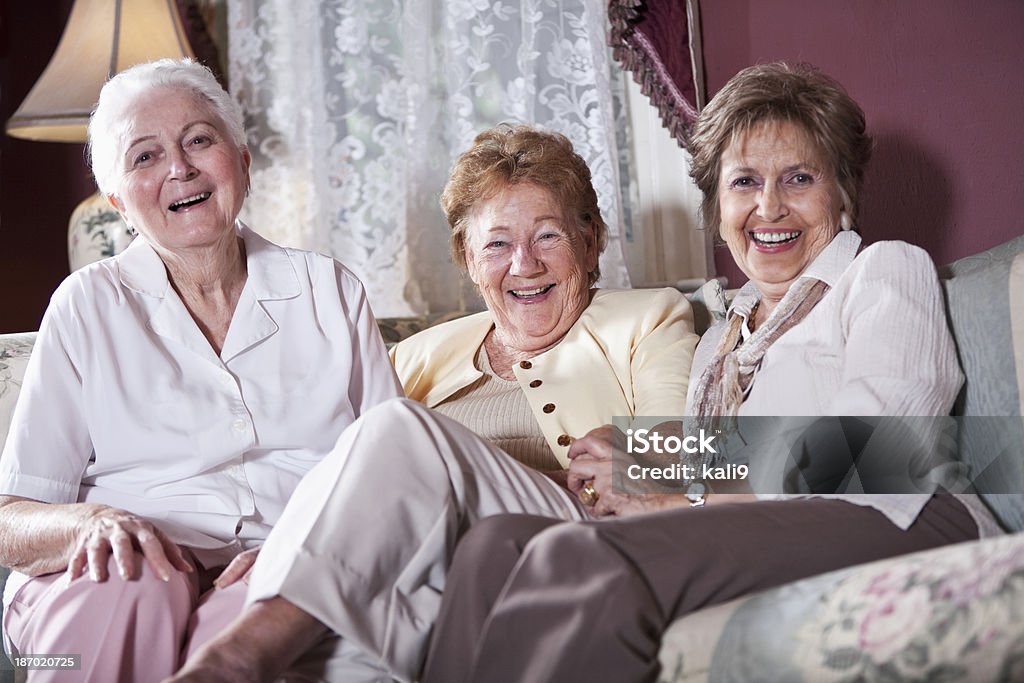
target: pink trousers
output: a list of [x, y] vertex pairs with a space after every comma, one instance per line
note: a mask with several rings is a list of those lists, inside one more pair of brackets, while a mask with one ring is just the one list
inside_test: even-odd
[[71, 671], [34, 670], [29, 672], [29, 682], [139, 682], [159, 681], [171, 675], [192, 652], [221, 631], [242, 611], [247, 585], [240, 581], [222, 590], [212, 589], [201, 594], [198, 573], [175, 573], [168, 582], [161, 581], [139, 554], [136, 559], [142, 571], [135, 580], [125, 581], [119, 576], [112, 559], [108, 566], [110, 579], [98, 584], [85, 575], [70, 583], [64, 572], [31, 578], [19, 589], [4, 616], [4, 629], [18, 653], [38, 655], [76, 654], [81, 656], [81, 670]]

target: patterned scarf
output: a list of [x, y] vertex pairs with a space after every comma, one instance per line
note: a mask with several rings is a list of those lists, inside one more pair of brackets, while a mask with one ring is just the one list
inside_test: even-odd
[[[724, 334], [713, 358], [704, 371], [697, 385], [694, 416], [707, 431], [723, 427], [721, 418], [731, 418], [736, 416], [765, 354], [780, 336], [803, 320], [806, 316], [829, 290], [829, 285], [819, 280], [809, 278], [800, 281], [791, 287], [770, 317], [743, 344], [741, 333], [743, 318], [734, 312], [730, 317]], [[757, 310], [751, 310], [751, 318]]]

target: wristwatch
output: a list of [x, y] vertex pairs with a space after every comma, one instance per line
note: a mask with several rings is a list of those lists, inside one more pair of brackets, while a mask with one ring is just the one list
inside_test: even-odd
[[707, 499], [708, 490], [705, 484], [701, 483], [694, 483], [689, 486], [685, 495], [690, 502], [690, 507], [697, 508], [705, 506]]

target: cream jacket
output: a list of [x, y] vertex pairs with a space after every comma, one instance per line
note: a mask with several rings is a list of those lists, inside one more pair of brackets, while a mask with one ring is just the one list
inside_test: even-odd
[[[690, 303], [675, 289], [653, 290], [597, 290], [587, 308], [558, 345], [514, 368], [515, 375], [555, 456], [564, 467], [568, 465], [567, 452], [572, 441], [599, 426], [610, 423], [613, 416], [676, 416], [684, 413], [690, 367], [698, 337], [695, 333]], [[407, 396], [432, 408], [482, 376], [473, 360], [494, 322], [489, 312], [483, 312], [427, 329], [392, 348], [391, 356]]]

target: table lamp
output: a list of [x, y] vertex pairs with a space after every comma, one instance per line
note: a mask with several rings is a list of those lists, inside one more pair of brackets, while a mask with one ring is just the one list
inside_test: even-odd
[[[86, 142], [89, 117], [98, 99], [100, 89], [109, 78], [132, 65], [165, 57], [180, 58], [193, 55], [179, 17], [174, 0], [75, 0], [58, 46], [42, 74], [6, 125], [6, 134], [27, 140], [78, 143]], [[98, 193], [79, 204], [72, 215], [69, 226], [69, 257], [72, 271], [87, 263], [120, 252], [132, 237], [120, 217]]]

